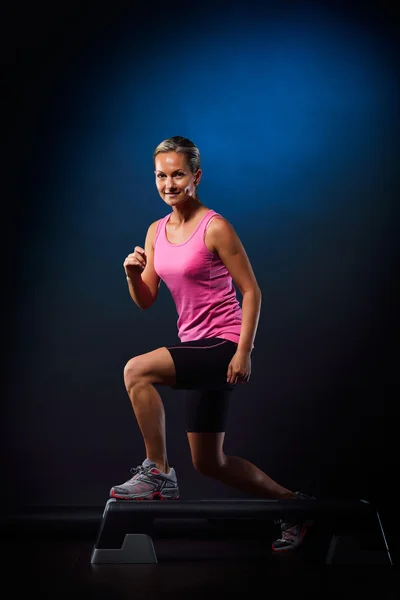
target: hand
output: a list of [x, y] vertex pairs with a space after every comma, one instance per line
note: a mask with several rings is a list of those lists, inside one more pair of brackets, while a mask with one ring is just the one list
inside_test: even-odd
[[232, 358], [228, 367], [227, 378], [227, 382], [232, 384], [241, 383], [247, 383], [249, 380], [251, 372], [251, 353], [245, 352], [237, 351]]
[[133, 253], [129, 254], [125, 260], [123, 264], [125, 271], [127, 277], [132, 278], [136, 277], [142, 273], [146, 266], [147, 262], [147, 258], [144, 249], [138, 246], [136, 246]]

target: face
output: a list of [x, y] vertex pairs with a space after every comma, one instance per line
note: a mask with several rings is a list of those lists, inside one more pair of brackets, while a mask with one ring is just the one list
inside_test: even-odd
[[155, 172], [157, 189], [162, 199], [170, 206], [181, 204], [196, 196], [195, 189], [201, 178], [201, 170], [199, 169], [195, 175], [191, 170], [189, 164], [185, 155], [180, 153], [172, 152], [158, 154], [155, 159]]

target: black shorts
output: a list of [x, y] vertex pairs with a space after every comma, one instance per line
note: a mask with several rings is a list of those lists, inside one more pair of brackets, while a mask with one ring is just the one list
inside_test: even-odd
[[226, 382], [229, 363], [237, 349], [237, 344], [231, 341], [220, 338], [209, 338], [189, 342], [180, 342], [175, 345], [166, 346], [173, 359], [176, 372], [176, 383], [172, 388], [186, 390], [184, 399], [185, 411], [185, 427], [187, 432], [225, 432], [228, 414], [230, 394], [235, 386]]

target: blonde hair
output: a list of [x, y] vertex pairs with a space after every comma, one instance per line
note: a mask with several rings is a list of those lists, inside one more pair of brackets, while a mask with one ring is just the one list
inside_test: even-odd
[[156, 157], [159, 153], [174, 152], [185, 155], [189, 164], [191, 172], [195, 174], [200, 167], [200, 152], [196, 145], [193, 142], [186, 138], [181, 136], [176, 136], [165, 139], [157, 146], [153, 154], [153, 163]]

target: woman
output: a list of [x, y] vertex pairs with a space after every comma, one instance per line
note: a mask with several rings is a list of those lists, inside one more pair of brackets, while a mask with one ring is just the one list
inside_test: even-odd
[[[218, 213], [203, 204], [196, 192], [202, 176], [199, 149], [187, 138], [177, 136], [165, 140], [157, 146], [153, 156], [157, 189], [162, 199], [172, 210], [165, 217], [152, 223], [148, 229], [144, 249], [138, 246], [128, 255], [123, 264], [131, 298], [143, 310], [150, 308], [157, 298], [160, 281], [164, 281], [174, 300], [178, 315], [177, 327], [180, 343], [173, 346], [162, 347], [129, 360], [124, 369], [124, 381], [145, 444], [146, 458], [142, 465], [132, 470], [134, 476], [124, 483], [111, 488], [110, 497], [121, 499], [177, 499], [179, 494], [176, 472], [168, 463], [166, 443], [164, 406], [155, 385], [163, 385], [186, 390], [186, 428], [193, 464], [199, 472], [257, 497], [272, 499], [294, 499], [308, 496], [282, 487], [254, 465], [243, 458], [225, 455], [223, 448], [230, 394], [236, 385], [247, 384], [251, 374], [251, 359], [261, 306], [261, 292], [243, 245], [230, 223]], [[298, 525], [282, 523], [282, 538], [272, 545], [275, 551], [295, 547], [303, 538], [306, 530], [304, 522]], [[241, 292], [242, 306], [237, 300], [234, 283]]]

